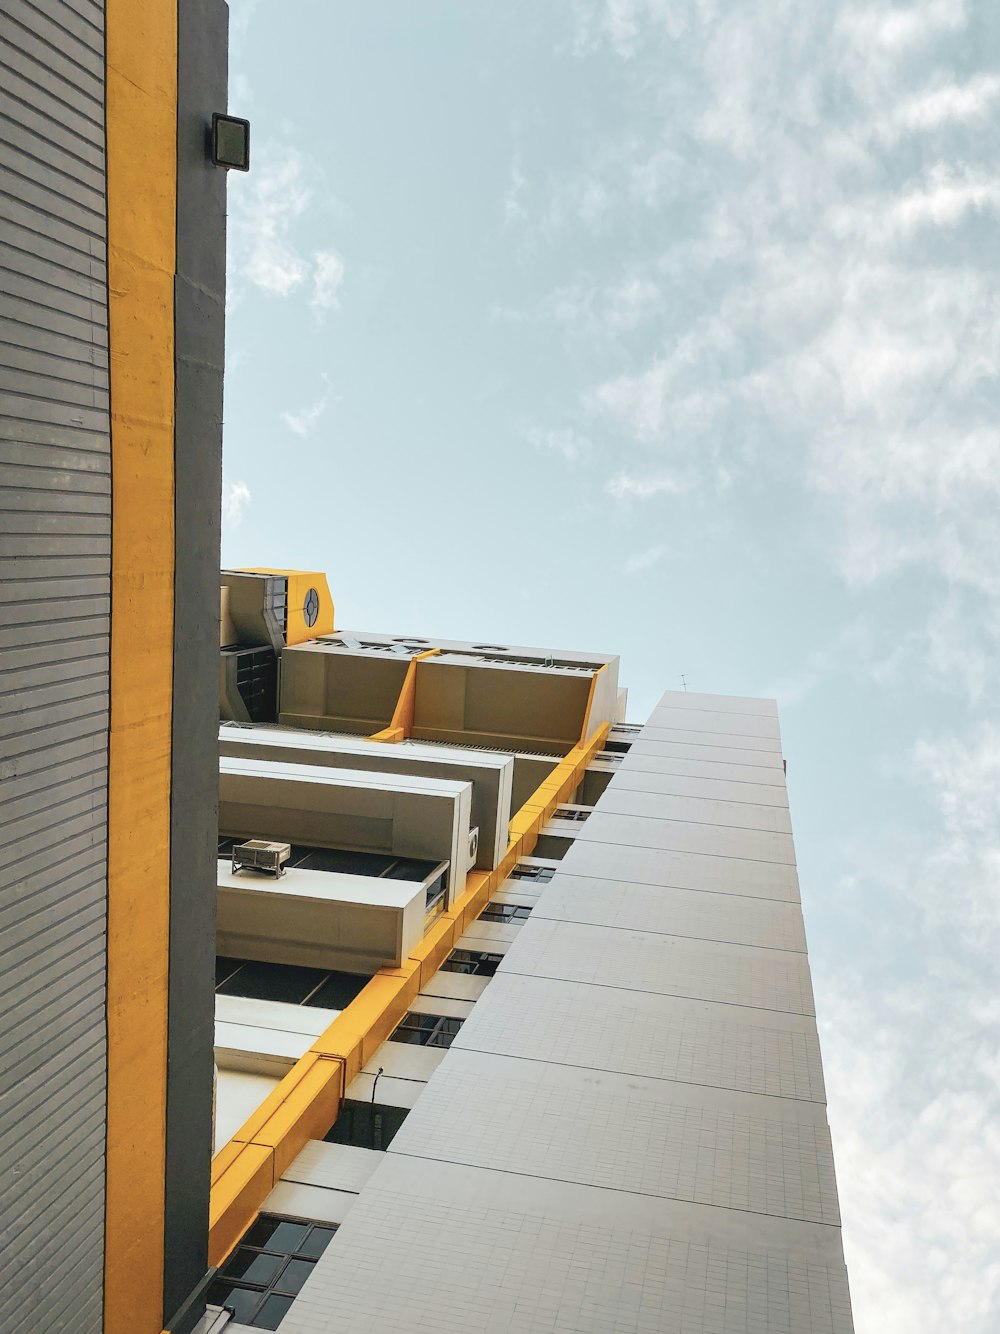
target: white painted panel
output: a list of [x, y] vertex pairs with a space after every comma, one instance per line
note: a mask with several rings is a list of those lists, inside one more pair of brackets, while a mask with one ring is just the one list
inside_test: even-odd
[[430, 997], [422, 994], [417, 996], [411, 1004], [410, 1009], [411, 1013], [426, 1014], [444, 1017], [466, 1019], [475, 1006], [473, 1001], [458, 1000], [442, 997]]
[[215, 1013], [217, 1022], [269, 1029], [293, 1033], [308, 1034], [314, 1039], [320, 1035], [338, 1015], [340, 1011], [246, 997], [216, 994]]
[[388, 1041], [381, 1045], [363, 1068], [363, 1072], [374, 1075], [381, 1066], [384, 1070], [384, 1077], [421, 1081], [428, 1081], [446, 1055], [446, 1049], [421, 1046], [416, 1044]]
[[[408, 1109], [412, 1109], [426, 1086], [426, 1081], [399, 1079], [383, 1075], [378, 1079], [377, 1090], [377, 1100], [379, 1104]], [[372, 1099], [374, 1080], [374, 1075], [361, 1073], [357, 1076], [347, 1088], [346, 1096], [348, 1100], [370, 1103]]]
[[266, 1098], [279, 1082], [279, 1077], [224, 1070], [220, 1069], [217, 1082], [215, 1129], [215, 1151], [225, 1145]]
[[485, 976], [476, 976], [441, 970], [433, 976], [419, 994], [426, 997], [451, 997], [458, 999], [474, 1001], [478, 999], [492, 980]]
[[282, 1179], [312, 1186], [351, 1192], [359, 1192], [385, 1157], [384, 1153], [366, 1148], [343, 1144], [330, 1143], [320, 1140], [309, 1140], [283, 1174]]
[[[353, 1193], [290, 1182], [283, 1179], [277, 1184], [261, 1206], [262, 1211], [299, 1218], [304, 1218], [315, 1222], [339, 1224], [343, 1222], [359, 1195]], [[228, 1325], [224, 1334], [232, 1334], [246, 1327], [237, 1325]]]

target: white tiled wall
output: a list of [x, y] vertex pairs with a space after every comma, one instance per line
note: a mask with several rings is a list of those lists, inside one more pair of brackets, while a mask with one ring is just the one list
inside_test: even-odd
[[521, 928], [505, 928], [507, 952], [495, 979], [485, 990], [282, 1326], [283, 1334], [381, 1331], [672, 1334], [851, 1334], [852, 1324], [821, 1068], [774, 702], [673, 693], [663, 699]]

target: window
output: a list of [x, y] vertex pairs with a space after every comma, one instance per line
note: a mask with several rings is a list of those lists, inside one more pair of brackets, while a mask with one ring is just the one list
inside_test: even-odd
[[380, 1151], [386, 1150], [408, 1114], [408, 1108], [364, 1101], [345, 1100], [337, 1121], [325, 1137], [326, 1142], [339, 1143]]
[[285, 1218], [277, 1215], [261, 1214], [241, 1240], [217, 1274], [207, 1293], [208, 1302], [230, 1310], [236, 1321], [255, 1329], [277, 1330], [287, 1311], [337, 1230], [335, 1225]]
[[461, 1027], [464, 1019], [411, 1012], [406, 1015], [397, 1028], [389, 1037], [393, 1041], [438, 1048], [449, 1048]]
[[[426, 912], [430, 914], [443, 909], [447, 886], [447, 871], [442, 871], [440, 875], [428, 884], [426, 891]], [[436, 906], [440, 904], [440, 909]]]
[[493, 976], [502, 960], [502, 954], [456, 949], [448, 957], [441, 966], [442, 970], [481, 976]]
[[480, 916], [480, 920], [519, 925], [531, 914], [531, 906], [491, 901]]
[[591, 812], [584, 809], [576, 809], [558, 808], [553, 812], [553, 817], [562, 820], [580, 822], [587, 820]]
[[537, 883], [546, 883], [554, 877], [556, 868], [550, 867], [531, 866], [526, 864], [518, 864], [511, 873], [510, 879], [517, 880], [533, 881]]
[[216, 958], [216, 990], [218, 994], [246, 997], [337, 1010], [342, 1010], [357, 996], [369, 980], [369, 976], [314, 968], [221, 957]]

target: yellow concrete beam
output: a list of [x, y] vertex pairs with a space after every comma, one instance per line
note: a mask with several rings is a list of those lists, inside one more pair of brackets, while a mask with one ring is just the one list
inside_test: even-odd
[[366, 738], [370, 741], [398, 742], [411, 737], [414, 721], [417, 665], [420, 661], [437, 655], [442, 651], [438, 648], [432, 648], [414, 656], [409, 662], [390, 723], [386, 728]]
[[169, 937], [170, 815], [174, 568], [174, 289], [176, 264], [177, 0], [108, 0], [105, 9], [106, 61], [106, 155], [112, 487], [110, 722], [108, 787], [107, 1082], [104, 1334], [154, 1334], [162, 1326]]

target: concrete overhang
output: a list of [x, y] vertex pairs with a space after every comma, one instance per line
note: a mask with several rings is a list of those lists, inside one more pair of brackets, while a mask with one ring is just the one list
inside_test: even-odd
[[223, 724], [219, 730], [220, 754], [227, 758], [270, 761], [332, 769], [406, 775], [472, 784], [471, 825], [479, 829], [479, 844], [475, 864], [478, 869], [492, 870], [506, 853], [515, 769], [514, 759], [501, 754], [436, 748], [412, 742], [384, 743], [282, 727]]
[[450, 863], [448, 903], [463, 890], [467, 871], [475, 858], [470, 849], [472, 784], [405, 774], [391, 774], [293, 764], [277, 761], [223, 757], [220, 761], [219, 833], [239, 838], [267, 838], [295, 844], [371, 852]]
[[[585, 722], [590, 729], [618, 717], [618, 657], [436, 640], [437, 653], [416, 662], [412, 739], [470, 746], [564, 754], [579, 741]], [[388, 723], [411, 658], [427, 650], [426, 644], [356, 632], [343, 632], [286, 650], [282, 657], [280, 723], [313, 729], [351, 732], [378, 731]]]
[[217, 953], [238, 958], [351, 972], [374, 972], [382, 966], [397, 967], [423, 935], [427, 883], [293, 868], [278, 879], [243, 869], [233, 875], [228, 861], [218, 861]]

